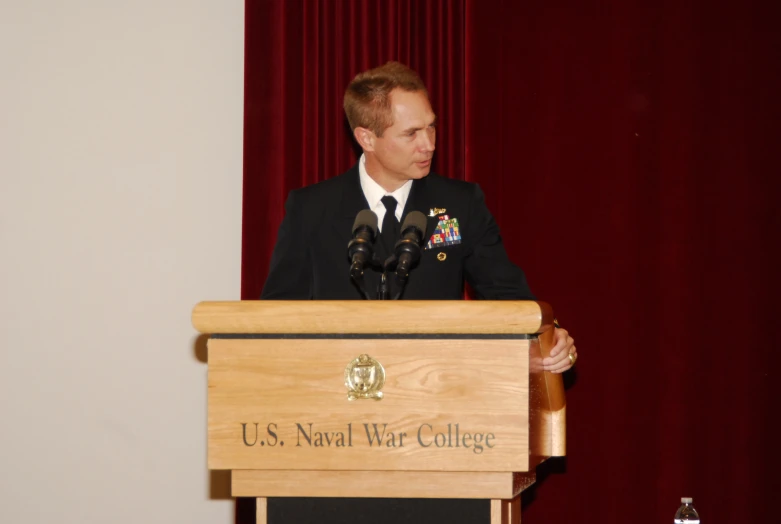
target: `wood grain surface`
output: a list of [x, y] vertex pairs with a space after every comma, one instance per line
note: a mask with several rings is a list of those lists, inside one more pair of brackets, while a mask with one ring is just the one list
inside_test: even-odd
[[248, 334], [271, 333], [325, 334], [331, 333], [394, 334], [412, 333], [501, 334], [532, 334], [544, 331], [552, 325], [553, 317], [552, 309], [545, 302], [523, 301], [255, 301], [199, 302], [192, 311], [192, 323], [199, 332], [208, 334], [243, 333]]
[[419, 471], [280, 471], [236, 470], [231, 473], [232, 494], [237, 497], [251, 497], [261, 493], [269, 497], [333, 497], [406, 498], [513, 498], [513, 474], [508, 472], [441, 472]]
[[[209, 341], [208, 459], [209, 469], [299, 470], [494, 471], [527, 471], [529, 458], [529, 340], [356, 339], [338, 340], [278, 339], [213, 339]], [[348, 400], [343, 373], [348, 363], [364, 352], [384, 365], [386, 376], [383, 400]]]
[[562, 375], [543, 371], [541, 367], [541, 359], [548, 355], [553, 343], [552, 329], [530, 341], [530, 399], [529, 397], [531, 467], [535, 466], [547, 458], [555, 456], [566, 456], [566, 403]]

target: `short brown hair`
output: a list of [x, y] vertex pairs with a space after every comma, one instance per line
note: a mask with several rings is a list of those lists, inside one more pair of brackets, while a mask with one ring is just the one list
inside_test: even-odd
[[344, 96], [344, 109], [351, 128], [362, 127], [369, 129], [379, 138], [385, 130], [393, 124], [391, 114], [390, 95], [394, 88], [412, 92], [421, 91], [428, 96], [426, 87], [416, 72], [399, 62], [391, 61], [379, 67], [358, 74], [348, 86]]

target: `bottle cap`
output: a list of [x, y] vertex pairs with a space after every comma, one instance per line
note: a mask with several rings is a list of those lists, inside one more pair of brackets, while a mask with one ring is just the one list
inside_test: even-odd
[[681, 500], [682, 503], [687, 504], [691, 504], [693, 500], [691, 497], [682, 497]]

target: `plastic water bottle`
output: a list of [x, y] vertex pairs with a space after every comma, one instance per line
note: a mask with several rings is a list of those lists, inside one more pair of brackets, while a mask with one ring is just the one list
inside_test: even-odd
[[696, 510], [692, 504], [692, 497], [683, 497], [681, 500], [681, 505], [676, 512], [674, 520], [674, 524], [700, 524], [700, 518]]

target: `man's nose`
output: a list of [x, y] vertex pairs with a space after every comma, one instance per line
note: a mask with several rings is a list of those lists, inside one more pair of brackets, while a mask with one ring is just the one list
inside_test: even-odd
[[421, 151], [432, 152], [435, 150], [435, 135], [431, 132], [421, 134], [423, 135], [421, 140], [420, 147]]

